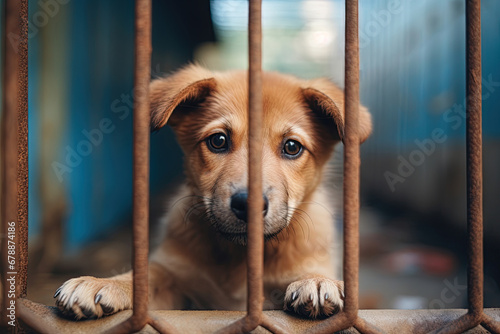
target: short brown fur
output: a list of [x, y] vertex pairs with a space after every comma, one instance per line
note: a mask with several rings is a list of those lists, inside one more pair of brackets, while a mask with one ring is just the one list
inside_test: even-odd
[[[247, 186], [248, 94], [247, 71], [212, 72], [195, 65], [191, 65], [166, 78], [154, 80], [150, 87], [153, 127], [160, 128], [168, 123], [174, 130], [185, 155], [186, 182], [180, 189], [171, 209], [165, 217], [166, 237], [150, 259], [150, 309], [211, 309], [244, 310], [246, 305], [246, 225], [233, 208], [235, 194], [244, 193]], [[265, 210], [264, 303], [266, 309], [280, 308], [312, 318], [329, 316], [343, 308], [343, 282], [337, 280], [333, 253], [334, 231], [330, 209], [332, 201], [324, 185], [324, 174], [335, 145], [343, 138], [344, 96], [342, 91], [326, 79], [301, 80], [292, 76], [269, 72], [263, 72], [264, 127], [263, 132], [263, 194], [269, 201]], [[56, 291], [56, 303], [62, 312], [77, 319], [98, 317], [131, 308], [131, 273], [105, 279], [82, 277], [69, 280]], [[366, 109], [360, 105], [360, 142], [364, 141], [371, 132], [371, 119]], [[226, 151], [215, 151], [209, 142], [214, 134], [222, 134], [228, 143]], [[289, 156], [283, 146], [291, 140], [303, 145], [299, 155]]]

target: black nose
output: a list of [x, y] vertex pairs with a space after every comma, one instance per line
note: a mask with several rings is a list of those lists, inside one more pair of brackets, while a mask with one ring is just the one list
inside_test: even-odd
[[[231, 198], [231, 204], [230, 202], [231, 210], [233, 211], [237, 218], [247, 222], [248, 207], [247, 203], [248, 197], [248, 192], [240, 192], [235, 194]], [[263, 217], [267, 214], [269, 202], [267, 196], [263, 196], [264, 203], [263, 212]]]

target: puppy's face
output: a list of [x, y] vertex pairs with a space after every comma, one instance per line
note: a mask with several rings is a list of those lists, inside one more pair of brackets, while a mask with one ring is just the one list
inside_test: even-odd
[[[246, 204], [248, 177], [248, 90], [246, 72], [211, 73], [193, 66], [179, 72], [170, 78], [153, 82], [151, 88], [154, 125], [162, 126], [165, 122], [166, 113], [172, 113], [168, 121], [174, 129], [185, 155], [185, 168], [189, 183], [193, 191], [203, 201], [208, 223], [226, 238], [240, 244], [246, 244], [247, 216]], [[290, 224], [298, 207], [309, 197], [320, 183], [324, 167], [330, 156], [334, 146], [341, 138], [343, 130], [342, 115], [338, 106], [342, 101], [334, 102], [331, 97], [295, 78], [274, 73], [263, 73], [263, 130], [262, 146], [264, 217], [264, 231], [266, 240], [277, 235]], [[341, 100], [343, 93], [330, 83], [322, 81], [316, 84], [330, 86], [330, 94]], [[178, 78], [183, 75], [196, 77], [190, 80]], [[177, 77], [179, 83], [168, 84]], [[327, 102], [330, 109], [320, 106]], [[180, 83], [187, 80], [187, 84]]]

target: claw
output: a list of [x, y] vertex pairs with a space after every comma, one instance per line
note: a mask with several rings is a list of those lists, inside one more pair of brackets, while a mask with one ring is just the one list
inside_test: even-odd
[[343, 298], [345, 299], [345, 294], [343, 289], [340, 290], [342, 297]]
[[298, 295], [299, 294], [295, 291], [296, 292], [293, 292], [291, 297], [292, 301], [295, 301], [297, 299]]
[[97, 294], [95, 297], [94, 302], [96, 304], [98, 304], [102, 297], [102, 296], [101, 294]]
[[324, 298], [326, 300], [328, 300], [329, 296], [329, 294], [327, 293], [325, 293]]
[[53, 297], [54, 298], [55, 298], [59, 295], [62, 290], [62, 289], [60, 286], [56, 291]]

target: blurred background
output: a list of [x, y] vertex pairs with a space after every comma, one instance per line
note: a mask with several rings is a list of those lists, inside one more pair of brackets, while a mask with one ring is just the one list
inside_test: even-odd
[[[371, 110], [374, 121], [373, 135], [362, 147], [362, 181], [360, 303], [361, 308], [443, 308], [466, 307], [465, 84], [465, 0], [360, 0], [360, 56], [361, 102]], [[110, 276], [130, 269], [131, 244], [132, 134], [134, 0], [34, 0], [29, 2], [29, 127], [30, 171], [29, 242], [30, 252], [28, 298], [51, 306], [53, 292], [65, 279], [79, 275]], [[195, 61], [214, 70], [247, 68], [247, 2], [242, 0], [153, 0], [152, 76], [163, 76], [189, 62]], [[344, 2], [339, 0], [263, 0], [263, 61], [265, 69], [286, 72], [305, 78], [324, 76], [343, 86], [344, 60]], [[482, 4], [483, 114], [484, 152], [485, 307], [500, 306], [500, 175], [500, 1], [484, 0]], [[182, 178], [182, 155], [169, 128], [151, 134], [151, 233], [154, 246], [158, 219], [169, 208], [166, 199]], [[334, 163], [342, 165], [340, 146]], [[341, 190], [340, 177], [336, 187]]]

